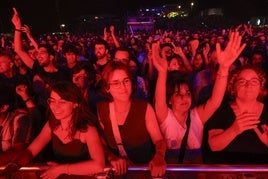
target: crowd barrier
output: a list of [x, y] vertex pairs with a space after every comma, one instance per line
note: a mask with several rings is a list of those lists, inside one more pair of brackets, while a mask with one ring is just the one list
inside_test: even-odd
[[[163, 177], [158, 177], [153, 179], [268, 179], [268, 165], [224, 165], [212, 164], [208, 165], [204, 164], [177, 164], [175, 165], [168, 165], [166, 171], [166, 175]], [[10, 178], [19, 179], [39, 179], [41, 174], [44, 170], [48, 169], [48, 166], [43, 164], [34, 164], [22, 167], [21, 167], [19, 171], [14, 175]], [[134, 178], [139, 179], [143, 179], [147, 178], [152, 179], [148, 166], [142, 165], [135, 166], [129, 166], [127, 175], [123, 178], [131, 179]], [[90, 177], [88, 176], [69, 176], [71, 177], [65, 176], [60, 178], [77, 178], [90, 179], [94, 178], [99, 179], [110, 179], [117, 178], [114, 174], [114, 170], [110, 167], [106, 167], [103, 172]], [[4, 166], [0, 166], [0, 173], [6, 167]]]

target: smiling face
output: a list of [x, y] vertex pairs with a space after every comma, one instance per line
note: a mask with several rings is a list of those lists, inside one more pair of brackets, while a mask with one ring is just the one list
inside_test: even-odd
[[121, 69], [117, 69], [112, 73], [109, 79], [109, 87], [108, 91], [112, 96], [114, 101], [116, 100], [121, 101], [125, 101], [129, 100], [132, 92], [132, 85], [131, 80], [125, 71]]
[[181, 65], [180, 64], [179, 59], [176, 58], [172, 58], [169, 63], [168, 67], [168, 71], [173, 71], [180, 70]]
[[261, 81], [255, 71], [250, 69], [245, 69], [239, 74], [235, 82], [234, 87], [235, 96], [237, 100], [248, 101], [252, 101], [257, 100], [258, 95], [260, 94], [261, 88]]
[[182, 112], [184, 112], [189, 110], [191, 106], [192, 102], [192, 97], [190, 89], [188, 85], [184, 83], [182, 83], [179, 88], [176, 86], [173, 94], [170, 99], [171, 107], [172, 105], [172, 110], [184, 111]]
[[89, 83], [89, 79], [88, 75], [85, 70], [86, 69], [81, 69], [79, 72], [72, 75], [72, 81], [75, 85], [81, 89], [84, 89], [88, 87]]
[[46, 48], [42, 47], [41, 47], [38, 49], [37, 58], [39, 65], [44, 67], [49, 65], [50, 63], [50, 58], [51, 58]]
[[49, 100], [48, 98], [48, 103], [51, 110], [57, 120], [71, 120], [73, 114], [73, 110], [77, 107], [77, 103], [72, 102], [62, 99], [56, 92], [52, 91]]

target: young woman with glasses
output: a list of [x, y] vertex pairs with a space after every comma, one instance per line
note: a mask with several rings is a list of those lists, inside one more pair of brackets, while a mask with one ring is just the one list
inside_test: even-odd
[[[154, 111], [151, 105], [147, 102], [142, 100], [138, 100], [131, 97], [135, 87], [135, 83], [130, 71], [127, 65], [121, 62], [110, 61], [105, 67], [102, 73], [102, 89], [108, 100], [97, 104], [97, 109], [99, 120], [103, 130], [107, 148], [106, 151], [107, 159], [114, 168], [117, 175], [121, 175], [126, 174], [128, 166], [132, 164], [149, 164], [152, 176], [162, 176], [165, 172], [166, 164], [164, 160], [164, 155], [166, 147], [159, 129]], [[149, 176], [144, 176], [148, 178]]]

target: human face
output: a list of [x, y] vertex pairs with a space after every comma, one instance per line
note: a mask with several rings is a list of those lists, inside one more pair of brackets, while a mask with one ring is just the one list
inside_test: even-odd
[[193, 65], [195, 69], [197, 69], [201, 68], [202, 64], [203, 64], [203, 60], [200, 54], [197, 54], [193, 60]]
[[165, 46], [165, 48], [164, 46], [162, 50], [167, 57], [171, 56], [173, 53], [173, 51], [171, 47], [167, 46]]
[[263, 60], [263, 59], [262, 55], [258, 54], [254, 54], [252, 57], [252, 64], [256, 66], [258, 66], [262, 64]]
[[68, 64], [76, 64], [77, 60], [77, 55], [73, 52], [67, 52], [66, 54], [65, 52], [65, 57]]
[[117, 100], [120, 101], [128, 101], [130, 98], [132, 91], [132, 86], [130, 78], [124, 70], [115, 70], [112, 74], [109, 80], [109, 89], [108, 91], [112, 96], [115, 102]]
[[117, 50], [119, 51], [116, 51], [114, 58], [115, 61], [119, 61], [125, 64], [128, 64], [129, 60], [129, 53], [127, 51], [123, 51]]
[[79, 73], [73, 74], [72, 78], [72, 82], [81, 89], [85, 89], [83, 88], [87, 87], [89, 81], [88, 80], [88, 76], [85, 70], [83, 69], [78, 72]]
[[23, 65], [23, 63], [21, 59], [18, 55], [15, 55], [14, 59], [14, 63], [16, 67], [22, 67]]
[[239, 74], [235, 83], [234, 89], [235, 91], [235, 95], [237, 100], [249, 101], [253, 101], [256, 100], [260, 92], [261, 88], [261, 82], [256, 72], [250, 69], [245, 69]]
[[77, 107], [77, 103], [71, 102], [63, 99], [54, 91], [52, 91], [49, 100], [48, 98], [48, 103], [51, 110], [57, 120], [70, 120], [73, 114], [73, 110]]
[[6, 56], [1, 56], [0, 59], [0, 74], [4, 74], [9, 72], [10, 71], [11, 71], [13, 64], [14, 63], [12, 63], [10, 58]]
[[101, 59], [105, 57], [107, 53], [107, 50], [104, 45], [100, 44], [96, 44], [95, 47], [95, 54], [98, 59]]
[[171, 97], [170, 102], [172, 106], [172, 109], [177, 111], [181, 111], [185, 112], [189, 110], [191, 106], [192, 102], [192, 97], [191, 92], [188, 85], [186, 84], [182, 84], [181, 83], [180, 88], [179, 90], [178, 87], [175, 87], [175, 91], [173, 95]]
[[180, 70], [180, 66], [179, 62], [177, 58], [172, 58], [170, 61], [168, 68], [168, 71], [173, 71]]
[[38, 49], [37, 58], [38, 62], [40, 66], [44, 66], [43, 67], [48, 65], [50, 62], [50, 55], [48, 53], [47, 49], [43, 47], [41, 47]]

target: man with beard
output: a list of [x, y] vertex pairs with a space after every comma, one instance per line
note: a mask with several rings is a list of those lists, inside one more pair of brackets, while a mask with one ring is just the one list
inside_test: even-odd
[[93, 65], [94, 68], [96, 72], [96, 82], [97, 84], [101, 77], [101, 73], [104, 67], [107, 63], [110, 60], [111, 56], [108, 49], [108, 45], [106, 41], [102, 39], [97, 39], [94, 44], [94, 52], [96, 59], [96, 60]]
[[37, 52], [36, 60], [31, 58], [31, 57], [27, 52], [23, 50], [22, 44], [22, 40], [21, 29], [22, 27], [20, 18], [15, 8], [13, 8], [14, 12], [12, 19], [12, 23], [13, 23], [15, 27], [14, 42], [14, 47], [15, 51], [22, 60], [29, 68], [33, 70], [34, 73], [40, 75], [45, 76], [50, 79], [51, 82], [63, 80], [69, 80], [70, 82], [70, 73], [66, 70], [68, 69], [60, 68], [54, 65], [55, 56], [55, 52], [51, 46], [47, 45], [39, 45]]

